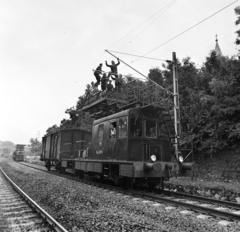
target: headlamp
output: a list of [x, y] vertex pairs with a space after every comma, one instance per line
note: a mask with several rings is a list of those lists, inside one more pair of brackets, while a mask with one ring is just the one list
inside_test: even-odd
[[181, 156], [179, 156], [179, 160], [182, 164], [183, 160], [183, 157]]
[[156, 157], [155, 155], [151, 155], [151, 157], [150, 157], [153, 162], [155, 162], [157, 158]]

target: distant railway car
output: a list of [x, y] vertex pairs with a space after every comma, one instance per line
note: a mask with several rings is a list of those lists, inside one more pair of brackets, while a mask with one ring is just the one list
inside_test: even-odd
[[[41, 160], [44, 161], [47, 169], [50, 170], [51, 166], [55, 166], [57, 170], [60, 168], [62, 159], [72, 160], [73, 159], [78, 159], [82, 157], [83, 153], [88, 147], [91, 140], [91, 132], [81, 129], [63, 129], [56, 132], [47, 135], [43, 137], [42, 142], [43, 147], [42, 150]], [[71, 162], [69, 162], [69, 168], [71, 168]]]
[[21, 144], [17, 144], [16, 147], [16, 149], [13, 153], [13, 158], [15, 161], [19, 161], [20, 162], [25, 161], [25, 157], [24, 148], [26, 145]]
[[20, 151], [16, 151], [18, 150], [14, 151], [13, 155], [13, 159], [16, 161], [22, 162], [25, 161], [25, 157], [24, 152]]

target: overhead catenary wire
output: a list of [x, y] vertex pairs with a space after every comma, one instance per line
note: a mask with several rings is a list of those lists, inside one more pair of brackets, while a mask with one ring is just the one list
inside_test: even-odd
[[[175, 0], [171, 2], [162, 8], [156, 13], [142, 23], [134, 29], [131, 31], [126, 35], [120, 39], [112, 45], [108, 48], [110, 48], [116, 44], [124, 38], [126, 37], [133, 32], [139, 28], [147, 22], [153, 18], [157, 15], [162, 12], [162, 13], [166, 11], [172, 4], [178, 0]], [[71, 88], [72, 90], [72, 88], [78, 81], [77, 79], [65, 92], [60, 98], [64, 97]], [[96, 63], [96, 61], [97, 61], [103, 56], [104, 52], [103, 52], [92, 64]], [[59, 97], [58, 100], [55, 101], [53, 105], [54, 105], [59, 101]], [[88, 70], [87, 68], [85, 72], [83, 72], [83, 76], [87, 71]], [[157, 18], [161, 15], [162, 14], [160, 14]], [[154, 21], [156, 20], [155, 18]], [[152, 22], [149, 24], [150, 25]]]
[[[171, 2], [162, 8], [156, 13], [139, 25], [131, 31], [126, 35], [117, 41], [112, 45], [108, 48], [110, 48], [112, 47], [124, 38], [126, 37], [133, 32], [139, 28], [147, 22], [153, 18], [161, 12], [163, 11], [173, 4], [176, 0], [175, 0]], [[59, 97], [58, 98], [52, 105], [54, 105], [59, 102], [59, 98], [63, 98], [73, 87], [78, 81], [77, 79], [68, 89], [67, 87], [67, 90]], [[92, 63], [92, 64], [96, 63], [96, 61], [100, 59], [104, 53], [104, 52]], [[86, 71], [83, 72], [83, 76], [87, 71], [88, 70], [86, 67]], [[34, 126], [38, 123], [36, 121], [36, 124]], [[49, 115], [51, 116], [54, 114]], [[44, 115], [43, 113], [42, 117]]]
[[[180, 33], [172, 38], [168, 40], [162, 44], [153, 49], [141, 56], [134, 55], [138, 57], [139, 58], [133, 61], [132, 62], [132, 63], [142, 58], [145, 58], [146, 56], [147, 55], [160, 47], [166, 44], [183, 34], [195, 27], [212, 17], [217, 14], [224, 10], [238, 1], [239, 0], [236, 0], [218, 11], [211, 15], [194, 25]], [[148, 21], [162, 11], [168, 7], [176, 1], [177, 0], [174, 0], [166, 6], [164, 7], [155, 14], [141, 24], [133, 30], [127, 34], [127, 35], [123, 37], [114, 44], [109, 47], [111, 47], [131, 33]], [[75, 81], [68, 89], [69, 90], [79, 81]], [[103, 53], [102, 53], [100, 57], [97, 59], [98, 61], [103, 54]], [[62, 96], [62, 97], [66, 95], [66, 93], [65, 92]], [[149, 59], [155, 59], [153, 58], [146, 58]], [[161, 60], [163, 61], [165, 61], [166, 60]], [[162, 59], [158, 59], [160, 60]]]
[[113, 44], [109, 47], [107, 48], [109, 49], [115, 45], [120, 41], [126, 37], [139, 28], [147, 22], [158, 14], [162, 11], [167, 8], [173, 3], [177, 0], [175, 0], [173, 1], [167, 5], [162, 8], [156, 13], [142, 23], [128, 33]]
[[195, 24], [189, 28], [178, 34], [165, 42], [153, 49], [141, 56], [137, 59], [131, 62], [132, 63], [133, 63], [138, 60], [145, 57], [147, 55], [161, 47], [166, 44], [180, 36], [185, 33], [202, 23], [206, 21], [217, 14], [229, 7], [238, 1], [239, 0], [237, 0], [224, 7], [219, 10], [211, 15], [207, 17], [199, 22]]
[[[167, 8], [169, 8], [178, 0], [175, 0], [173, 1], [165, 7], [163, 8], [161, 14], [160, 14], [152, 21], [145, 27], [135, 36], [126, 44], [122, 47], [121, 46], [120, 50], [124, 48], [135, 39], [147, 28], [155, 21], [164, 13], [169, 9]], [[153, 18], [155, 16], [154, 14]]]
[[[180, 36], [188, 31], [202, 23], [215, 15], [219, 13], [230, 6], [237, 2], [239, 0], [237, 0], [235, 1], [213, 14], [196, 24], [182, 32], [160, 45], [148, 52], [143, 55], [138, 57], [139, 58], [131, 62], [132, 63], [140, 59], [145, 57], [150, 53], [166, 44]], [[113, 46], [128, 35], [144, 24], [144, 23], [148, 21], [160, 12], [171, 5], [174, 1], [173, 1], [169, 4], [152, 16], [147, 20], [143, 23], [141, 24], [136, 28], [123, 37], [115, 43], [108, 48], [111, 48]], [[68, 92], [78, 81], [79, 80], [75, 81], [67, 91], [60, 97], [61, 98], [66, 95], [66, 92]], [[134, 69], [136, 71], [141, 75], [147, 78], [146, 76]], [[100, 57], [104, 54], [101, 54], [101, 55], [98, 59], [99, 61]], [[126, 64], [128, 66], [132, 68], [133, 69], [132, 67]], [[59, 102], [59, 97], [57, 101], [58, 102]], [[152, 81], [151, 79], [150, 81]]]

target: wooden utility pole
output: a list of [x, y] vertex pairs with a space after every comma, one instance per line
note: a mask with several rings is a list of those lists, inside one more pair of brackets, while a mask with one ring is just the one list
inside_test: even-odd
[[174, 143], [175, 147], [175, 155], [177, 159], [178, 161], [179, 159], [179, 145], [178, 140], [180, 137], [181, 132], [180, 127], [180, 114], [179, 97], [178, 82], [177, 65], [176, 53], [174, 51], [172, 54], [173, 73], [173, 83], [174, 105], [174, 121], [175, 135], [175, 139]]

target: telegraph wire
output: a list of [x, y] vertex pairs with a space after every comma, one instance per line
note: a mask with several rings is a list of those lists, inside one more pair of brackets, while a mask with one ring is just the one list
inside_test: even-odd
[[161, 9], [156, 13], [149, 18], [138, 26], [128, 33], [113, 44], [107, 49], [109, 49], [115, 45], [120, 41], [136, 30], [143, 25], [148, 21], [151, 19], [166, 8], [170, 5], [176, 1], [177, 0], [175, 0], [173, 1]]
[[202, 20], [196, 24], [187, 29], [175, 36], [165, 42], [148, 52], [143, 55], [139, 58], [131, 62], [132, 63], [140, 59], [145, 57], [145, 56], [161, 47], [166, 44], [180, 36], [188, 31], [202, 23], [219, 13], [224, 10], [238, 1], [239, 0], [237, 0], [235, 1], [230, 4], [219, 10], [213, 14]]
[[[175, 0], [171, 2], [167, 5], [162, 8], [156, 13], [149, 18], [138, 26], [131, 31], [126, 35], [124, 36], [109, 47], [110, 48], [112, 47], [124, 38], [126, 37], [133, 32], [139, 28], [147, 22], [153, 18], [160, 13], [160, 12], [165, 10], [177, 1], [178, 0]], [[79, 79], [77, 79], [65, 92], [65, 93], [61, 95], [58, 99], [56, 99], [52, 105], [54, 105], [59, 102], [59, 99], [62, 99], [73, 87], [74, 85], [78, 83]], [[91, 66], [94, 64], [103, 56], [104, 52], [91, 64]], [[90, 67], [89, 65], [89, 68], [87, 69], [86, 67], [86, 71], [82, 74], [84, 75]], [[43, 113], [41, 117], [43, 117], [44, 114]], [[50, 114], [51, 117], [54, 114]], [[157, 19], [159, 17], [158, 15]], [[156, 20], [155, 18], [154, 22]], [[150, 22], [149, 26], [151, 24]], [[35, 126], [37, 123], [34, 125]], [[48, 108], [49, 110], [49, 107]]]
[[[219, 10], [213, 14], [202, 20], [196, 24], [185, 30], [172, 38], [160, 45], [148, 52], [141, 56], [138, 56], [139, 58], [131, 62], [132, 63], [133, 63], [138, 60], [142, 58], [145, 58], [146, 56], [147, 55], [154, 51], [160, 47], [168, 43], [178, 37], [195, 27], [206, 21], [217, 14], [224, 10], [238, 1], [239, 0], [237, 0], [233, 2]], [[127, 66], [131, 68], [146, 78], [146, 76], [145, 76], [133, 68], [129, 65], [124, 62], [122, 62], [126, 65], [125, 67]], [[107, 49], [106, 52], [107, 52], [113, 56], [116, 57], [112, 54], [111, 54]], [[118, 53], [120, 53], [119, 51]], [[130, 55], [129, 53], [128, 55]]]
[[[238, 1], [239, 0], [236, 0], [218, 11], [211, 15], [194, 25], [180, 33], [172, 38], [168, 40], [162, 44], [153, 49], [141, 56], [137, 59], [131, 62], [132, 63], [142, 58], [144, 58], [150, 53], [156, 50], [166, 44], [180, 36], [185, 33], [202, 23], [206, 21], [217, 14], [224, 10]], [[130, 34], [141, 26], [152, 18], [160, 12], [168, 7], [176, 1], [177, 0], [175, 0], [163, 8], [155, 14], [152, 16], [147, 20], [131, 31], [126, 35], [109, 47], [110, 48], [116, 44], [121, 40]], [[78, 80], [73, 83], [70, 88], [68, 88], [67, 93], [78, 81]], [[66, 92], [60, 97], [61, 98], [66, 95]], [[100, 58], [103, 54], [101, 54], [97, 60], [101, 59]], [[145, 76], [139, 72], [142, 75], [146, 78], [146, 76]], [[83, 73], [85, 74], [87, 71], [87, 70]], [[59, 98], [58, 100], [55, 102], [59, 102]], [[125, 63], [125, 65], [130, 66]], [[139, 71], [135, 70], [136, 71], [138, 72]], [[95, 60], [94, 63], [96, 62]], [[164, 89], [163, 86], [162, 88]]]
[[166, 6], [162, 13], [158, 16], [151, 22], [145, 27], [134, 37], [126, 44], [122, 47], [121, 46], [120, 50], [124, 48], [136, 38], [150, 25], [160, 17], [164, 12], [168, 10], [169, 7], [170, 9], [171, 5], [173, 5], [176, 1], [176, 0], [172, 2], [168, 5], [167, 4], [167, 8]]
[[[134, 31], [136, 30], [148, 21], [157, 15], [161, 12], [163, 12], [160, 15], [144, 28], [138, 35], [134, 37], [134, 39], [144, 30], [153, 22], [167, 10], [170, 6], [174, 4], [177, 0], [175, 0], [171, 2], [167, 5], [162, 8], [156, 13], [149, 18], [134, 29], [131, 31], [126, 35], [117, 41], [112, 45], [108, 48], [110, 48], [116, 44], [124, 38], [126, 37]], [[98, 60], [101, 58], [104, 53], [104, 51], [93, 63], [93, 64]], [[71, 87], [72, 89], [72, 86], [78, 82], [77, 80]]]

